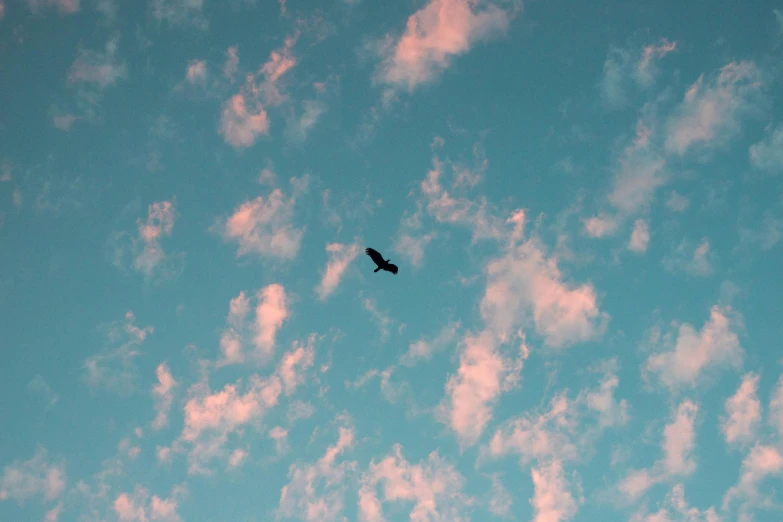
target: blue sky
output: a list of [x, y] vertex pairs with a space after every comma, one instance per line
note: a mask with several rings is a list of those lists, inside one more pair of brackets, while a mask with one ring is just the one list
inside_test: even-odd
[[[783, 8], [773, 2], [552, 2], [509, 0], [418, 0], [414, 2], [210, 0], [0, 0], [0, 354], [0, 519], [40, 521], [449, 521], [468, 520], [676, 522], [767, 521], [783, 519], [783, 397], [781, 240], [783, 236]], [[374, 247], [399, 266], [399, 273], [375, 272], [364, 247]]]

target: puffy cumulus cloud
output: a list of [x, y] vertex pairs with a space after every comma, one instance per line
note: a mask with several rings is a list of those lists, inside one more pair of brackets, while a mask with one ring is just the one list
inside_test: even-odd
[[603, 102], [608, 108], [616, 109], [626, 105], [628, 96], [627, 92], [633, 82], [642, 87], [648, 87], [652, 85], [657, 74], [657, 62], [666, 55], [676, 50], [677, 43], [662, 38], [659, 43], [646, 45], [641, 50], [635, 49], [628, 49], [611, 46], [603, 67], [602, 77], [599, 83], [600, 92]]
[[390, 35], [378, 46], [382, 61], [375, 72], [374, 81], [394, 88], [412, 91], [421, 85], [434, 81], [450, 64], [453, 59], [467, 52], [478, 43], [505, 34], [514, 10], [506, 10], [493, 3], [486, 1], [452, 0], [430, 0], [427, 4], [408, 18], [405, 31], [398, 37]]
[[648, 469], [638, 469], [630, 470], [617, 486], [619, 492], [628, 500], [634, 501], [642, 495], [654, 484], [666, 481], [676, 477], [689, 476], [695, 469], [696, 465], [694, 457], [697, 417], [699, 409], [697, 405], [689, 400], [684, 400], [678, 406], [670, 423], [666, 424], [663, 431], [662, 448], [663, 456]]
[[684, 272], [697, 277], [702, 277], [711, 275], [714, 271], [713, 265], [715, 256], [711, 250], [709, 241], [705, 238], [694, 248], [687, 240], [683, 240], [673, 251], [663, 259], [662, 263], [665, 269], [671, 272]]
[[714, 507], [710, 507], [704, 510], [699, 509], [689, 505], [685, 498], [685, 491], [682, 484], [675, 484], [666, 496], [662, 507], [656, 512], [647, 514], [642, 511], [638, 512], [631, 518], [630, 522], [673, 522], [679, 520], [690, 522], [720, 522], [722, 519], [718, 515]]
[[485, 268], [487, 279], [486, 289], [480, 305], [483, 319], [501, 339], [518, 326], [532, 326], [549, 346], [559, 348], [590, 340], [602, 334], [608, 322], [608, 315], [599, 310], [597, 296], [593, 284], [586, 283], [576, 286], [565, 281], [555, 258], [547, 258], [539, 241], [532, 238], [508, 248], [502, 257], [489, 262]]
[[[366, 472], [360, 478], [361, 487], [359, 491], [358, 517], [361, 522], [381, 522], [385, 520], [383, 515], [382, 504], [392, 502], [413, 504], [408, 517], [412, 522], [469, 520], [465, 508], [470, 504], [470, 500], [462, 491], [464, 480], [461, 474], [435, 451], [429, 454], [427, 460], [413, 465], [404, 458], [401, 445], [396, 444], [389, 455], [378, 462], [371, 461]], [[377, 497], [379, 486], [382, 492], [382, 498]]]
[[176, 487], [170, 498], [163, 499], [156, 495], [151, 496], [147, 490], [141, 486], [137, 486], [132, 493], [122, 492], [114, 499], [112, 506], [119, 522], [181, 522], [181, 518], [177, 512], [179, 491]]
[[356, 461], [346, 461], [338, 462], [337, 458], [353, 447], [355, 433], [351, 427], [340, 426], [337, 443], [328, 447], [323, 456], [314, 463], [296, 463], [291, 465], [288, 472], [289, 482], [281, 489], [278, 513], [279, 518], [301, 520], [309, 522], [336, 522], [344, 520], [342, 513], [344, 505], [344, 498], [347, 487], [345, 480], [349, 473], [354, 473], [356, 466]]
[[192, 84], [202, 83], [206, 80], [207, 72], [206, 60], [191, 60], [188, 65], [186, 72], [186, 80]]
[[580, 502], [576, 501], [569, 490], [569, 487], [563, 472], [562, 463], [556, 459], [551, 462], [531, 469], [531, 475], [534, 487], [534, 497], [529, 501], [534, 510], [534, 522], [564, 522], [573, 518], [576, 514]]
[[152, 392], [155, 402], [156, 416], [152, 424], [152, 428], [156, 430], [160, 429], [166, 425], [168, 421], [168, 413], [173, 402], [173, 390], [178, 383], [173, 377], [166, 363], [160, 363], [156, 369], [157, 384], [153, 386]]
[[326, 251], [329, 257], [326, 269], [323, 271], [321, 280], [316, 289], [320, 299], [324, 300], [335, 291], [348, 267], [356, 258], [361, 250], [360, 246], [356, 243], [348, 245], [337, 243], [331, 243], [326, 245]]
[[245, 93], [241, 92], [232, 96], [224, 105], [221, 113], [219, 131], [227, 143], [238, 149], [246, 148], [252, 146], [258, 136], [268, 134], [269, 128], [269, 123], [266, 111], [260, 103], [254, 100]]
[[[35, 13], [45, 7], [56, 7], [60, 13], [67, 14], [72, 14], [77, 12], [80, 10], [81, 4], [80, 0], [25, 0], [30, 10]], [[0, 5], [0, 18], [1, 18], [4, 10], [2, 5]]]
[[721, 429], [727, 443], [750, 442], [755, 438], [757, 429], [761, 419], [761, 404], [757, 396], [759, 378], [758, 374], [748, 373], [743, 376], [742, 382], [735, 393], [724, 402], [725, 416], [721, 421]]
[[703, 75], [688, 89], [682, 102], [668, 122], [665, 146], [667, 152], [682, 155], [698, 147], [717, 147], [723, 145], [739, 131], [741, 117], [758, 110], [764, 79], [764, 73], [756, 64], [750, 61], [728, 63], [706, 81]]
[[676, 339], [673, 343], [668, 335], [662, 340], [664, 346], [668, 349], [652, 355], [647, 359], [644, 369], [645, 373], [654, 375], [661, 384], [673, 391], [685, 387], [694, 387], [708, 370], [717, 369], [725, 366], [736, 367], [741, 364], [744, 351], [734, 330], [739, 321], [739, 316], [728, 307], [715, 306], [711, 309], [709, 318], [698, 333], [689, 323], [680, 325]]
[[453, 429], [462, 447], [471, 446], [477, 442], [491, 418], [495, 404], [503, 391], [511, 389], [518, 381], [523, 362], [529, 356], [529, 351], [523, 340], [518, 358], [506, 357], [499, 351], [497, 338], [488, 330], [477, 334], [466, 334], [460, 358], [460, 364], [456, 374], [451, 376], [446, 385], [446, 396], [438, 408], [436, 415]]
[[192, 446], [188, 457], [190, 473], [209, 473], [207, 466], [212, 459], [219, 457], [224, 453], [223, 446], [227, 443], [229, 435], [241, 427], [261, 418], [267, 410], [276, 405], [282, 392], [282, 385], [278, 376], [274, 375], [265, 379], [256, 376], [252, 376], [245, 392], [241, 393], [236, 384], [229, 384], [219, 391], [212, 394], [205, 384], [194, 385], [189, 392], [190, 398], [184, 408], [185, 420], [179, 443]]
[[[188, 392], [189, 398], [184, 408], [184, 427], [175, 445], [178, 451], [190, 446], [188, 457], [190, 474], [209, 473], [208, 463], [216, 458], [226, 458], [224, 449], [230, 434], [238, 432], [248, 425], [257, 425], [267, 412], [279, 404], [281, 397], [291, 395], [301, 386], [307, 382], [305, 374], [313, 367], [315, 356], [315, 336], [310, 336], [306, 344], [295, 342], [291, 350], [285, 353], [272, 374], [266, 377], [252, 375], [241, 392], [240, 383], [225, 385], [221, 391], [212, 392], [205, 381], [193, 385]], [[230, 464], [231, 458], [230, 454], [227, 458]]]
[[254, 254], [261, 257], [283, 261], [292, 259], [297, 255], [305, 227], [299, 228], [293, 225], [295, 203], [298, 191], [294, 187], [294, 193], [288, 198], [281, 189], [276, 188], [265, 197], [261, 196], [243, 203], [225, 220], [222, 232], [224, 239], [238, 243], [237, 257]]
[[154, 332], [154, 327], [146, 326], [141, 328], [135, 325], [135, 315], [130, 311], [125, 314], [124, 320], [112, 323], [105, 328], [108, 339], [108, 343], [102, 352], [87, 358], [83, 364], [84, 371], [83, 380], [94, 389], [100, 387], [123, 394], [129, 393], [133, 389], [136, 376], [136, 370], [133, 360], [140, 355], [138, 348], [145, 340], [148, 335]]
[[0, 501], [5, 501], [11, 499], [15, 500], [21, 505], [28, 499], [39, 497], [48, 502], [55, 500], [64, 492], [66, 485], [66, 475], [64, 462], [51, 462], [46, 448], [39, 447], [32, 458], [28, 460], [17, 459], [3, 468], [3, 473], [0, 482]]
[[771, 172], [779, 173], [783, 172], [783, 125], [780, 125], [768, 131], [762, 140], [750, 146], [749, 155], [751, 163], [757, 168]]
[[650, 236], [649, 229], [646, 221], [642, 219], [637, 219], [634, 224], [634, 225], [628, 246], [629, 250], [638, 253], [642, 253], [646, 252], [649, 244]]
[[193, 26], [206, 29], [208, 25], [202, 11], [205, 0], [150, 0], [149, 8], [154, 19], [162, 23], [166, 23], [172, 26]]

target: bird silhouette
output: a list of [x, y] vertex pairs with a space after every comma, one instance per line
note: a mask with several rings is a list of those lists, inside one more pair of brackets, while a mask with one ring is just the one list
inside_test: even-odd
[[382, 255], [377, 251], [371, 248], [366, 248], [365, 252], [375, 263], [377, 267], [374, 271], [374, 273], [380, 270], [384, 270], [392, 273], [396, 275], [398, 271], [398, 267], [390, 262], [388, 259], [384, 260]]

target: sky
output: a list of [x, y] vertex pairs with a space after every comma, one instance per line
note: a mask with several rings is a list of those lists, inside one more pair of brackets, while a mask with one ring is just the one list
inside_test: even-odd
[[[233, 522], [293, 521], [772, 522], [783, 520], [783, 39], [783, 6], [778, 2], [577, 0], [326, 0], [0, 0], [0, 521]], [[363, 249], [373, 247], [399, 267], [399, 273], [377, 272]]]

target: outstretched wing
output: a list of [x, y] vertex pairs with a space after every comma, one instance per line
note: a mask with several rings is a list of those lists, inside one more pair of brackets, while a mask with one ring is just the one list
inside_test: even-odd
[[396, 265], [389, 263], [387, 266], [386, 270], [392, 272], [393, 274], [397, 274], [398, 270], [398, 268]]
[[385, 261], [382, 256], [379, 252], [371, 248], [366, 248], [365, 253], [379, 266], [384, 265]]

